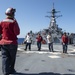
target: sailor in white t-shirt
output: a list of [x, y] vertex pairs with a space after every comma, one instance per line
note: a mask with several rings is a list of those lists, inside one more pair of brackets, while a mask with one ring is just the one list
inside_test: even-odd
[[53, 49], [53, 39], [50, 33], [48, 33], [47, 37], [48, 47], [50, 52], [54, 52]]
[[25, 50], [27, 50], [28, 45], [29, 47], [30, 52], [31, 50], [31, 42], [32, 42], [31, 38], [30, 33], [28, 33], [25, 40], [26, 42], [26, 46]]

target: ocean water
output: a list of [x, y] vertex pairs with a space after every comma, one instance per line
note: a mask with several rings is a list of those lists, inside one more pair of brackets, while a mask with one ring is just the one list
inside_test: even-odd
[[18, 38], [18, 44], [22, 44], [24, 40], [24, 38]]

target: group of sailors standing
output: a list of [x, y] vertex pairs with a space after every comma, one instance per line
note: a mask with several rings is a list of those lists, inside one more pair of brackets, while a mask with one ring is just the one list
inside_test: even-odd
[[[64, 33], [61, 37], [62, 43], [61, 41], [62, 45], [63, 53], [67, 53], [67, 49], [69, 41], [69, 38], [67, 34], [66, 33], [65, 31]], [[30, 52], [31, 51], [31, 47], [32, 41], [33, 41], [31, 35], [30, 37], [30, 33], [28, 33], [25, 38], [24, 41], [25, 45], [25, 49], [23, 50], [27, 51], [27, 47], [29, 47]], [[48, 33], [48, 35], [46, 37], [48, 45], [48, 48], [50, 52], [54, 52], [53, 45], [53, 39], [51, 33]], [[43, 38], [40, 33], [38, 33], [36, 38], [37, 46], [38, 51], [41, 51], [41, 46], [43, 39]]]

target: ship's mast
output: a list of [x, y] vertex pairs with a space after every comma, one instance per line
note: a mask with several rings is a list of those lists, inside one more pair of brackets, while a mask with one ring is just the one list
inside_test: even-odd
[[50, 32], [55, 33], [58, 28], [57, 29], [58, 25], [56, 23], [56, 18], [63, 16], [61, 15], [57, 15], [55, 14], [61, 11], [56, 11], [54, 7], [54, 3], [53, 2], [53, 7], [51, 12], [47, 12], [52, 14], [50, 15], [52, 16], [47, 16], [45, 17], [51, 18], [50, 24], [49, 27]]

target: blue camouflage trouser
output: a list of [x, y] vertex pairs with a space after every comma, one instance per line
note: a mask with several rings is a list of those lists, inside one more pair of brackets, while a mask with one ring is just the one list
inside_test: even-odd
[[48, 43], [48, 45], [49, 51], [53, 52], [53, 43]]
[[37, 42], [37, 46], [39, 51], [41, 50], [41, 42]]
[[7, 45], [3, 45], [1, 46], [2, 58], [2, 68], [3, 74], [10, 74], [8, 73], [14, 70], [16, 56], [17, 49], [17, 45], [14, 45], [11, 44]]
[[29, 50], [31, 50], [31, 43], [26, 43], [26, 49], [25, 47], [26, 51], [28, 46], [29, 46]]
[[67, 44], [64, 43], [63, 46], [63, 53], [67, 53]]

